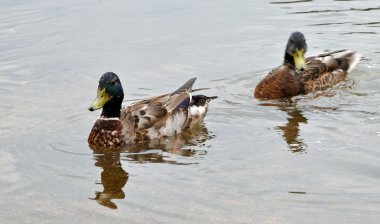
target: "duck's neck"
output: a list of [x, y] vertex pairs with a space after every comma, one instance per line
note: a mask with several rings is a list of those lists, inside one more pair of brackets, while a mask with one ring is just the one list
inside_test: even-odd
[[294, 58], [294, 57], [290, 55], [286, 52], [285, 51], [284, 62], [283, 64], [286, 65], [286, 64], [290, 65], [293, 69], [295, 67]]
[[121, 101], [119, 100], [111, 102], [107, 102], [103, 107], [102, 111], [101, 116], [105, 118], [119, 118], [120, 116], [120, 112], [121, 108], [122, 98]]

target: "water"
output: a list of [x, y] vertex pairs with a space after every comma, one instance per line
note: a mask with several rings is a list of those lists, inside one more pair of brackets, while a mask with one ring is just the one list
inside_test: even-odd
[[[380, 217], [380, 154], [379, 150], [380, 136], [380, 76], [379, 19], [380, 5], [376, 0], [360, 1], [334, 1], [330, 0], [306, 1], [156, 1], [152, 2], [132, 1], [4, 1], [0, 2], [0, 90], [1, 96], [0, 121], [0, 193], [0, 223], [273, 223], [377, 223]], [[98, 79], [103, 72], [112, 71], [119, 75], [124, 87], [126, 104], [138, 99], [174, 90], [190, 77], [197, 76], [196, 88], [210, 87], [206, 95], [218, 95], [219, 99], [212, 102], [205, 124], [198, 129], [196, 134], [184, 136], [181, 150], [173, 150], [170, 140], [165, 145], [149, 147], [133, 147], [121, 152], [105, 153], [90, 150], [86, 142], [88, 134], [99, 113], [85, 110], [95, 96]], [[281, 63], [286, 41], [290, 33], [296, 30], [302, 31], [307, 38], [310, 55], [329, 49], [353, 49], [363, 54], [362, 61], [346, 82], [318, 97], [314, 95], [297, 97], [290, 102], [260, 102], [252, 98], [252, 90], [265, 73]]]

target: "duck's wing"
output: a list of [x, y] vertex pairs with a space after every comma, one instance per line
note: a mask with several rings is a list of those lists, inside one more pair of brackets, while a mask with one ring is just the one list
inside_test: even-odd
[[355, 67], [361, 56], [353, 52], [347, 51], [339, 57], [334, 57], [333, 54], [339, 53], [345, 50], [339, 50], [341, 51], [336, 51], [324, 53], [314, 57], [307, 58], [307, 68], [305, 71], [299, 72], [299, 76], [301, 81], [304, 85], [304, 89], [305, 93], [307, 93], [324, 90], [331, 87], [335, 85], [339, 82], [345, 79], [348, 73]]
[[169, 95], [171, 96], [170, 97], [167, 103], [166, 107], [169, 112], [171, 112], [177, 109], [184, 108], [188, 108], [190, 104], [192, 96], [192, 93], [191, 95], [193, 85], [196, 80], [196, 78], [191, 78], [183, 85], [175, 91]]
[[122, 114], [122, 119], [126, 120], [129, 130], [140, 130], [147, 129], [151, 127], [154, 127], [158, 128], [165, 125], [167, 119], [176, 111], [182, 108], [188, 108], [190, 104], [191, 100], [191, 90], [196, 78], [191, 78], [193, 79], [188, 80], [185, 84], [172, 93], [168, 94], [161, 95], [137, 102], [123, 109]]
[[339, 60], [332, 55], [339, 53], [346, 51], [347, 50], [337, 50], [335, 51], [325, 52], [317, 55], [306, 58], [307, 69], [305, 71], [301, 72], [300, 71], [302, 81], [306, 81], [318, 79], [321, 76], [327, 72], [329, 72], [339, 68]]

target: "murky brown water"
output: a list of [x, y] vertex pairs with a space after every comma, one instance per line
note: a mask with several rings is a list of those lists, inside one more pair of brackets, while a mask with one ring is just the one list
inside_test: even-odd
[[[0, 1], [0, 98], [0, 169], [0, 223], [293, 223], [378, 223], [380, 219], [380, 87], [380, 3], [374, 0], [350, 1], [317, 0], [303, 1], [120, 1], [8, 1]], [[124, 87], [126, 103], [149, 96], [172, 91], [190, 77], [197, 76], [196, 88], [211, 87], [205, 94], [218, 95], [219, 99], [212, 102], [204, 126], [199, 127], [196, 134], [187, 134], [183, 137], [181, 150], [172, 150], [172, 142], [168, 140], [160, 145], [131, 147], [121, 152], [105, 153], [89, 150], [86, 140], [89, 132], [99, 113], [89, 113], [86, 108], [95, 96], [98, 79], [105, 71], [113, 71], [119, 75]], [[328, 49], [354, 49], [363, 55], [362, 61], [345, 83], [325, 93], [323, 97], [311, 96], [296, 97], [290, 102], [259, 102], [251, 97], [253, 88], [266, 72], [281, 63], [286, 41], [290, 33], [297, 29], [306, 35], [310, 55]]]

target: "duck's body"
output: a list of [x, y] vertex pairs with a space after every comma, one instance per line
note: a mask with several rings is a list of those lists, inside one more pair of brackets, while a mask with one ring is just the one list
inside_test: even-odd
[[[207, 112], [208, 102], [217, 97], [209, 97], [198, 95], [192, 97], [192, 87], [196, 79], [192, 78], [176, 91], [172, 93], [154, 97], [134, 103], [121, 109], [121, 101], [119, 108], [120, 113], [111, 117], [104, 114], [107, 104], [104, 105], [102, 114], [95, 123], [89, 136], [88, 142], [91, 146], [100, 147], [120, 147], [129, 144], [142, 143], [152, 139], [161, 138], [174, 135], [183, 131], [202, 121]], [[203, 107], [203, 113], [199, 114], [193, 113], [195, 107]], [[199, 103], [197, 99], [201, 97], [205, 99], [203, 104]], [[113, 73], [105, 73], [113, 77], [118, 80], [117, 76]], [[114, 103], [113, 107], [117, 108]], [[198, 122], [193, 122], [195, 120]]]
[[[351, 72], [358, 62], [360, 57], [358, 54], [345, 50], [324, 53], [314, 57], [304, 58], [304, 53], [308, 49], [302, 33], [295, 32], [290, 37], [285, 54], [284, 64], [272, 70], [256, 87], [254, 94], [255, 97], [261, 99], [278, 99], [290, 97], [302, 94], [307, 94], [313, 92], [325, 90], [344, 80], [349, 72]], [[333, 57], [334, 54], [344, 52], [338, 57]]]

